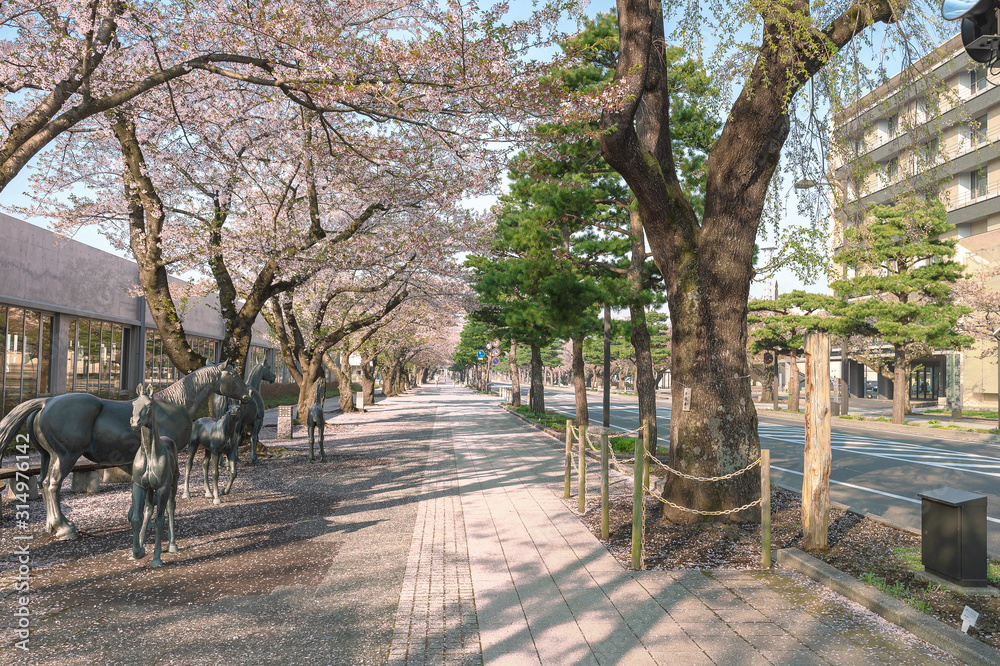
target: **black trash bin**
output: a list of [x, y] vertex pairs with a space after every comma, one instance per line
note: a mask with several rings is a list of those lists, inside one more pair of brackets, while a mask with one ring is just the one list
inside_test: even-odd
[[965, 587], [981, 587], [987, 585], [987, 496], [951, 488], [940, 488], [919, 494], [922, 499], [922, 562], [927, 572]]

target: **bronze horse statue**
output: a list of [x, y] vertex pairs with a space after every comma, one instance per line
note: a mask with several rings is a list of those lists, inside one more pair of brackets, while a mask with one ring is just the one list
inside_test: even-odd
[[156, 403], [151, 386], [145, 389], [140, 385], [138, 397], [133, 403], [130, 425], [140, 433], [140, 445], [135, 455], [132, 468], [133, 496], [129, 517], [133, 533], [133, 557], [140, 560], [146, 553], [144, 546], [147, 524], [155, 506], [156, 510], [154, 533], [154, 552], [149, 568], [155, 568], [163, 565], [161, 558], [162, 531], [165, 513], [167, 518], [169, 535], [168, 552], [177, 552], [174, 528], [174, 520], [176, 493], [179, 476], [178, 453], [176, 444], [172, 439], [159, 433], [155, 407]]
[[[239, 445], [245, 433], [250, 435], [251, 441], [251, 453], [250, 464], [258, 463], [257, 452], [259, 434], [263, 424], [265, 407], [260, 391], [261, 381], [272, 383], [277, 379], [269, 363], [265, 361], [254, 366], [247, 374], [246, 383], [250, 391], [251, 399], [241, 404], [240, 423], [233, 435], [234, 443], [234, 450], [238, 451]], [[212, 400], [212, 417], [220, 420], [234, 401], [223, 396], [215, 395]]]
[[[241, 405], [234, 404], [230, 406], [228, 411], [218, 419], [204, 417], [195, 421], [191, 439], [188, 450], [185, 485], [183, 497], [190, 498], [189, 489], [193, 460], [199, 446], [205, 449], [204, 465], [205, 498], [214, 498], [214, 504], [221, 504], [220, 495], [230, 493], [237, 474], [237, 465], [239, 440], [234, 435], [240, 425]], [[221, 455], [225, 455], [229, 463], [230, 477], [226, 488], [220, 492], [219, 487], [219, 463]], [[214, 491], [209, 479], [209, 466], [214, 468]]]
[[[139, 434], [131, 428], [132, 401], [105, 400], [86, 393], [68, 393], [52, 397], [33, 399], [20, 404], [0, 421], [0, 458], [25, 421], [31, 442], [41, 454], [40, 486], [46, 509], [46, 529], [60, 539], [76, 539], [77, 529], [73, 522], [66, 519], [60, 507], [60, 486], [81, 455], [94, 462], [125, 466], [132, 463], [140, 444]], [[194, 371], [156, 394], [156, 417], [161, 432], [176, 443], [178, 450], [182, 450], [188, 445], [195, 416], [211, 395], [216, 392], [240, 400], [250, 400], [249, 392], [242, 378], [230, 365], [207, 365]]]
[[320, 462], [325, 462], [324, 443], [325, 423], [325, 416], [323, 407], [325, 398], [326, 387], [325, 382], [321, 379], [316, 382], [314, 404], [309, 407], [307, 418], [307, 424], [309, 439], [309, 462], [314, 461], [314, 442], [315, 434], [318, 430], [319, 458]]

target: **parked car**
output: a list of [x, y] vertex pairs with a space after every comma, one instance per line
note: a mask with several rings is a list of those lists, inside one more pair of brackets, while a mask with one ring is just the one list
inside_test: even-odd
[[865, 398], [878, 398], [878, 384], [877, 380], [867, 380], [866, 383], [866, 387]]

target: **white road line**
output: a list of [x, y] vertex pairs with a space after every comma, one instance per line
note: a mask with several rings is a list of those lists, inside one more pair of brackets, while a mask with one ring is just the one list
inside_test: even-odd
[[[910, 503], [921, 504], [921, 500], [907, 497], [845, 482], [829, 479], [831, 484], [841, 485], [871, 493], [905, 501]], [[780, 467], [772, 464], [770, 468], [799, 476], [804, 476], [803, 472], [793, 470]], [[986, 517], [989, 522], [1000, 523], [1000, 519]]]
[[[1000, 477], [1000, 473], [992, 473], [974, 469], [969, 469], [959, 466], [961, 463], [951, 465], [934, 463], [908, 457], [888, 455], [881, 452], [869, 452], [855, 447], [833, 446], [835, 450], [862, 455], [914, 464], [929, 466], [933, 467], [994, 477]], [[778, 437], [771, 436], [770, 439], [793, 443], [797, 443], [801, 440], [794, 440]], [[955, 456], [959, 458], [966, 454], [959, 452], [955, 452]], [[914, 450], [913, 456], [921, 455]], [[940, 451], [940, 449], [929, 449], [932, 451]], [[1000, 464], [1000, 459], [996, 461]]]

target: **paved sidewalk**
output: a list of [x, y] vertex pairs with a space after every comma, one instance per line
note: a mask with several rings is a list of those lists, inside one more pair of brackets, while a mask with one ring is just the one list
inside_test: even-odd
[[435, 396], [437, 416], [389, 654], [389, 664], [918, 664], [959, 663], [951, 657], [802, 576], [778, 569], [770, 572], [629, 572], [622, 567], [562, 501], [561, 455], [553, 441], [493, 406], [496, 400], [450, 385], [420, 388], [421, 397]]
[[[339, 414], [330, 420], [326, 436], [327, 463], [306, 463], [308, 444], [301, 426], [292, 440], [266, 440], [288, 453], [242, 469], [232, 494], [219, 507], [202, 497], [178, 500], [178, 553], [163, 554], [167, 566], [152, 570], [130, 556], [131, 531], [124, 519], [131, 496], [126, 484], [110, 485], [98, 494], [68, 493], [63, 502], [85, 534], [75, 542], [58, 542], [45, 535], [42, 504], [33, 502], [28, 532], [14, 528], [9, 512], [0, 529], [0, 663], [59, 664], [334, 664], [338, 666], [438, 664], [935, 664], [957, 661], [799, 574], [779, 569], [769, 572], [628, 572], [574, 515], [575, 500], [562, 501], [562, 445], [496, 407], [496, 399], [450, 385], [421, 387], [402, 396], [381, 400], [365, 414]], [[15, 648], [14, 536], [31, 535], [31, 644], [28, 653]]]

